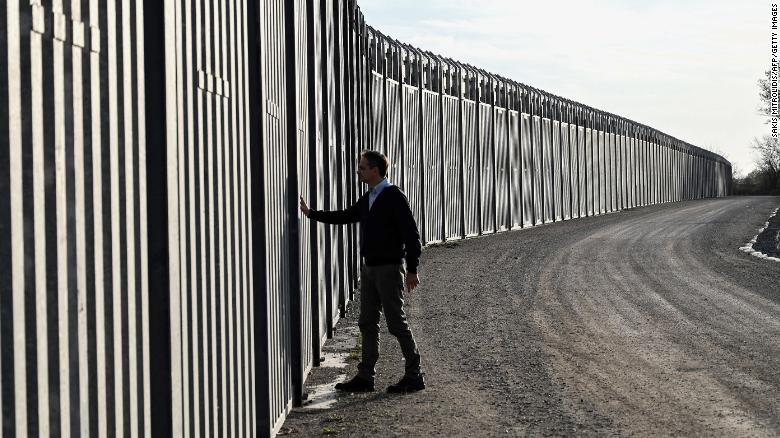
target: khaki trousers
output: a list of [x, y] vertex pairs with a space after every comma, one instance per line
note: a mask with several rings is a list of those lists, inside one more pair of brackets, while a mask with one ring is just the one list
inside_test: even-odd
[[420, 355], [411, 331], [408, 325], [403, 307], [404, 276], [405, 272], [403, 265], [395, 264], [391, 265], [369, 266], [362, 265], [361, 270], [361, 306], [359, 320], [359, 325], [362, 336], [362, 360], [358, 367], [360, 376], [373, 381], [375, 373], [375, 365], [379, 356], [379, 331], [380, 311], [384, 311], [389, 332], [396, 337], [400, 345], [405, 361], [405, 375], [412, 377], [419, 376], [421, 372], [420, 365]]

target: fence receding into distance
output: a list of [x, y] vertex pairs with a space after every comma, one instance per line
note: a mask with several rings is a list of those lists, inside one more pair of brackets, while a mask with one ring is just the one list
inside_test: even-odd
[[653, 204], [727, 195], [731, 192], [731, 164], [721, 157], [644, 125], [393, 40], [367, 25], [355, 0], [109, 0], [69, 1], [5, 0], [0, 16], [0, 376], [1, 437], [58, 435], [265, 436], [276, 434], [292, 406], [301, 403], [303, 384], [357, 288], [359, 235], [356, 226], [327, 226], [306, 220], [298, 212], [299, 194], [317, 209], [340, 209], [356, 201], [363, 191], [354, 174], [360, 150], [377, 149], [389, 155], [391, 181], [407, 192], [424, 244], [501, 232]]

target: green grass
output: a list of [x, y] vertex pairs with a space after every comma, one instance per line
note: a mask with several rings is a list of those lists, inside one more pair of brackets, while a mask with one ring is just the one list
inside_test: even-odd
[[356, 345], [351, 349], [349, 353], [348, 360], [353, 361], [357, 361], [361, 359], [362, 353], [362, 335], [359, 334], [357, 340]]

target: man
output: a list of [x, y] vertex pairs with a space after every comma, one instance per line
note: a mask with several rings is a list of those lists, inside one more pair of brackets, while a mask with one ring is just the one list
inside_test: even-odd
[[424, 390], [425, 385], [420, 366], [420, 356], [403, 308], [404, 270], [403, 259], [406, 263], [405, 285], [408, 293], [419, 285], [417, 270], [421, 249], [419, 233], [406, 197], [401, 189], [391, 184], [386, 177], [389, 162], [384, 155], [375, 151], [364, 151], [361, 156], [357, 172], [360, 181], [367, 184], [370, 190], [361, 196], [357, 202], [345, 210], [331, 211], [310, 210], [301, 196], [300, 201], [300, 211], [312, 220], [333, 224], [360, 223], [361, 253], [362, 260], [360, 285], [361, 297], [359, 324], [362, 336], [362, 360], [358, 367], [358, 374], [350, 380], [336, 385], [337, 390], [352, 392], [374, 391], [375, 365], [379, 356], [379, 332], [380, 310], [384, 310], [389, 332], [397, 338], [405, 359], [405, 374], [398, 383], [387, 388], [387, 392], [396, 393]]

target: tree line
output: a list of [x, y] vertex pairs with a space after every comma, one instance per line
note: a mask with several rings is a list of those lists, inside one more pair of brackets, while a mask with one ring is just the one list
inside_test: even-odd
[[[756, 163], [756, 168], [745, 176], [733, 178], [733, 194], [738, 195], [780, 195], [780, 141], [768, 134], [760, 138], [754, 138], [751, 146], [757, 154]], [[759, 96], [761, 104], [759, 108], [760, 112], [767, 117], [766, 123], [770, 123], [772, 115], [771, 108], [771, 75], [768, 69], [764, 76], [758, 80], [759, 88]]]

